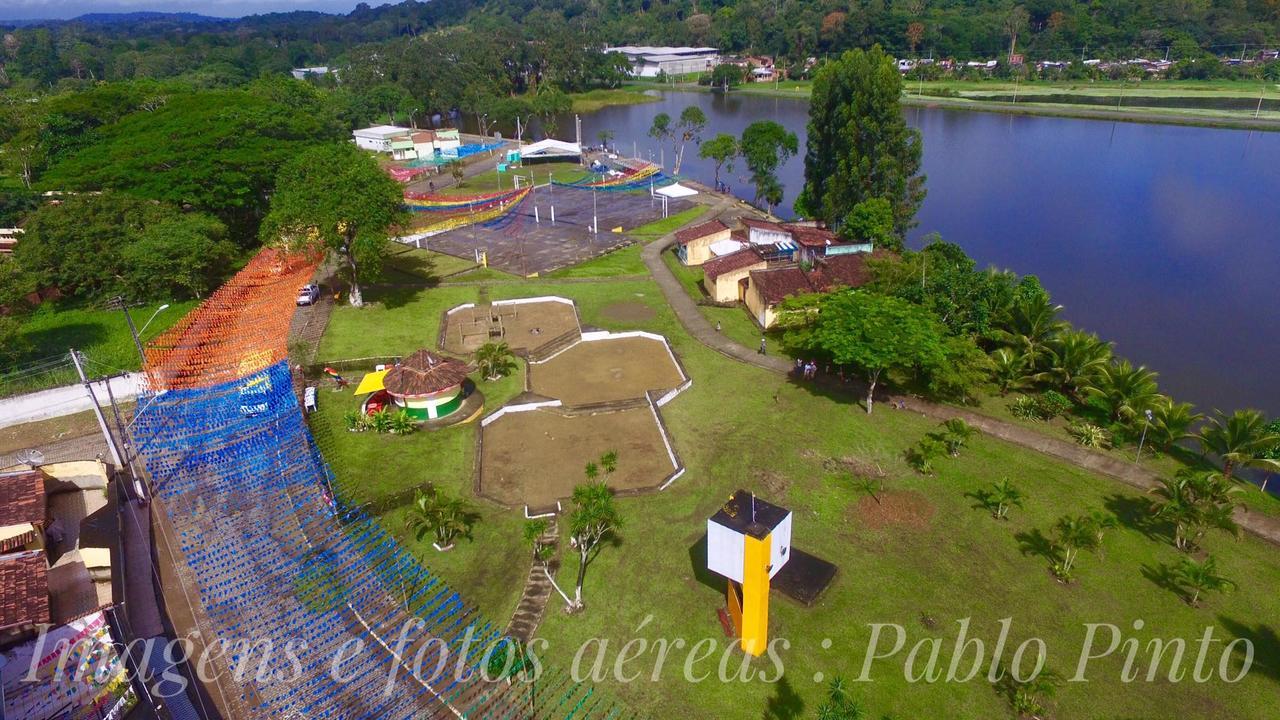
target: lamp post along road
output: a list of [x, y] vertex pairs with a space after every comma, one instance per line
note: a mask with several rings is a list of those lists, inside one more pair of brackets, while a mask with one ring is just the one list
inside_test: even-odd
[[1153, 412], [1148, 408], [1145, 412], [1145, 420], [1143, 430], [1140, 438], [1140, 442], [1135, 457], [1135, 464], [1139, 462], [1145, 441], [1146, 434], [1152, 419], [1153, 419]]

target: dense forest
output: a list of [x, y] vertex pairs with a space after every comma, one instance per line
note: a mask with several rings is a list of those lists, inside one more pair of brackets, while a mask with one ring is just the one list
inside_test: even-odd
[[965, 60], [1001, 56], [1013, 43], [1030, 58], [1067, 59], [1087, 55], [1106, 59], [1167, 53], [1178, 60], [1202, 54], [1235, 56], [1280, 42], [1280, 0], [1028, 0], [1020, 4], [1006, 0], [682, 0], [667, 2], [644, 0], [492, 0], [476, 3], [459, 0], [412, 1], [375, 8], [362, 4], [347, 16], [300, 12], [260, 15], [234, 20], [159, 14], [105, 15], [12, 28], [5, 32], [0, 84], [51, 85], [67, 79], [111, 80], [186, 77], [205, 85], [227, 85], [301, 66], [344, 65], [374, 52], [368, 45], [421, 36], [464, 24], [476, 36], [497, 40], [571, 38], [575, 44], [598, 47], [610, 44], [711, 44], [729, 52], [768, 54], [792, 62], [877, 43], [899, 57], [916, 54]]

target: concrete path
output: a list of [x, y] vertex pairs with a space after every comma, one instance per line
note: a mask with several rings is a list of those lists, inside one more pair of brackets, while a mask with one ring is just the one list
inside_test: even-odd
[[[92, 409], [92, 404], [83, 385], [75, 384], [8, 398], [0, 399], [0, 428], [82, 412]], [[135, 399], [139, 392], [139, 375], [132, 373], [110, 378], [110, 388], [118, 402]], [[105, 380], [92, 383], [100, 405], [109, 404]]]
[[[514, 612], [505, 634], [525, 644], [533, 637], [545, 613], [546, 607], [554, 590], [547, 576], [548, 571], [553, 578], [559, 570], [558, 548], [556, 555], [549, 560], [544, 568], [543, 563], [535, 559], [528, 574], [523, 594]], [[539, 544], [558, 546], [558, 525], [554, 519], [547, 530], [538, 540]]]
[[[1133, 488], [1146, 492], [1158, 485], [1160, 476], [1153, 471], [1042, 433], [962, 408], [933, 403], [912, 397], [885, 395], [882, 400], [905, 402], [910, 410], [940, 421], [961, 418], [988, 435], [1117, 480]], [[793, 370], [793, 361], [783, 356], [759, 354], [754, 348], [747, 348], [716, 331], [664, 262], [661, 255], [674, 241], [673, 233], [648, 244], [642, 252], [642, 259], [685, 329], [703, 344], [732, 359], [785, 375]], [[1280, 519], [1238, 507], [1234, 517], [1245, 531], [1280, 546]], [[825, 382], [827, 386], [844, 389], [860, 400], [865, 391], [853, 383]], [[700, 220], [706, 221], [720, 216], [735, 204], [723, 200]]]

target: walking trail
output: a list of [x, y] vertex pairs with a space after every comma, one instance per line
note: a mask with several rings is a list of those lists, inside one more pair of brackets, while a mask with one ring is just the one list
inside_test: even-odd
[[[1145, 492], [1159, 485], [1160, 475], [1143, 467], [1004, 421], [961, 408], [933, 403], [918, 398], [885, 394], [882, 400], [906, 402], [911, 410], [941, 421], [958, 417], [990, 436], [1067, 462], [1089, 471], [1115, 479], [1131, 487]], [[661, 255], [674, 241], [673, 233], [648, 244], [642, 251], [642, 259], [684, 328], [698, 341], [732, 359], [784, 375], [794, 370], [791, 359], [775, 355], [763, 355], [732, 340], [715, 330], [664, 262]], [[1242, 529], [1274, 544], [1280, 545], [1280, 519], [1238, 506], [1234, 516]], [[720, 216], [737, 205], [726, 200], [715, 205], [701, 220], [705, 221]], [[854, 392], [857, 386], [826, 382], [832, 387]]]
[[[555, 575], [559, 568], [559, 560], [558, 553], [548, 561], [544, 571], [544, 564], [535, 558], [528, 573], [523, 595], [516, 608], [505, 634], [526, 644], [534, 635], [545, 613], [546, 607], [553, 591], [552, 585], [547, 574]], [[558, 526], [554, 518], [545, 533], [537, 539], [539, 544], [554, 546], [558, 543]]]

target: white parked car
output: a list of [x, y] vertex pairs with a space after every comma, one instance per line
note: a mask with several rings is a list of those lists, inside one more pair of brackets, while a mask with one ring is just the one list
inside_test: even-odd
[[296, 302], [297, 306], [305, 306], [312, 305], [317, 302], [320, 296], [320, 289], [318, 285], [314, 284], [308, 284], [299, 290]]

